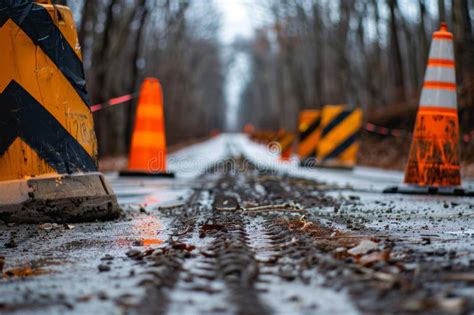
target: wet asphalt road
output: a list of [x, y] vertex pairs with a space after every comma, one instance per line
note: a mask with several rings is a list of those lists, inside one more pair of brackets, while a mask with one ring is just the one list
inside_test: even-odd
[[474, 314], [474, 199], [458, 197], [383, 195], [381, 189], [400, 180], [400, 174], [360, 168], [352, 172], [322, 170], [318, 171], [299, 169], [290, 163], [280, 164], [263, 147], [250, 143], [240, 136], [223, 136], [178, 152], [170, 157], [170, 168], [178, 174], [178, 179], [122, 179], [113, 174], [108, 175], [126, 215], [116, 221], [76, 224], [0, 225], [0, 252], [3, 275], [0, 281], [0, 312], [18, 314], [326, 314], [405, 314]]

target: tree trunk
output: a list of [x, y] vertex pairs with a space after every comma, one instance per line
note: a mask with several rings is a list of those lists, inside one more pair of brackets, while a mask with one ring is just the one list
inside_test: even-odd
[[446, 18], [445, 1], [443, 0], [438, 0], [438, 6], [439, 20], [440, 24], [442, 22], [446, 22]]
[[321, 17], [319, 5], [317, 3], [313, 3], [312, 9], [313, 11], [313, 22], [314, 44], [314, 57], [315, 57], [313, 74], [315, 93], [315, 104], [311, 104], [313, 108], [315, 106], [319, 108], [323, 106], [324, 98], [324, 89], [323, 85], [324, 79], [324, 43], [322, 33], [323, 29], [323, 25]]
[[427, 14], [425, 0], [419, 0], [419, 4], [420, 22], [418, 26], [418, 32], [419, 36], [418, 36], [420, 43], [420, 50], [418, 53], [419, 67], [417, 70], [420, 75], [423, 75], [427, 60], [428, 56], [428, 52], [429, 46], [428, 38], [426, 30], [426, 16]]
[[[147, 0], [140, 0], [138, 7], [138, 11], [141, 11], [140, 22], [136, 35], [135, 40], [134, 50], [131, 61], [132, 67], [131, 74], [131, 78], [129, 86], [129, 93], [137, 92], [139, 85], [138, 81], [139, 77], [138, 61], [139, 61], [143, 35], [144, 35], [144, 28], [148, 13], [147, 4]], [[127, 106], [126, 117], [126, 125], [125, 129], [126, 141], [126, 149], [128, 152], [130, 145], [131, 137], [132, 135], [135, 117], [136, 106], [133, 106], [137, 103], [135, 100], [131, 100]]]
[[455, 47], [457, 83], [460, 88], [458, 96], [460, 112], [461, 124], [466, 131], [470, 131], [474, 123], [474, 40], [469, 10], [468, 0], [453, 0], [452, 5], [453, 25], [454, 41]]
[[87, 25], [90, 20], [94, 15], [96, 0], [84, 0], [83, 3], [81, 22], [79, 27], [78, 36], [79, 41], [82, 46], [85, 47], [85, 39], [87, 35]]
[[[108, 96], [106, 86], [106, 69], [105, 65], [106, 61], [105, 58], [108, 53], [111, 37], [112, 26], [114, 25], [114, 18], [113, 9], [118, 0], [111, 0], [108, 5], [105, 22], [104, 23], [104, 30], [101, 37], [100, 43], [93, 53], [94, 55], [92, 69], [95, 74], [95, 84], [93, 89], [91, 89], [91, 99], [97, 102], [104, 102]], [[99, 155], [103, 155], [109, 153], [109, 144], [110, 142], [108, 138], [109, 132], [108, 128], [109, 114], [106, 110], [98, 113], [94, 116], [95, 120], [96, 130], [99, 141]]]
[[402, 58], [401, 54], [399, 38], [398, 33], [398, 22], [396, 16], [397, 4], [397, 0], [388, 0], [388, 4], [390, 13], [390, 23], [389, 27], [390, 31], [390, 43], [392, 58], [392, 69], [394, 81], [394, 86], [395, 90], [394, 97], [394, 103], [401, 103], [406, 100], [404, 79]]

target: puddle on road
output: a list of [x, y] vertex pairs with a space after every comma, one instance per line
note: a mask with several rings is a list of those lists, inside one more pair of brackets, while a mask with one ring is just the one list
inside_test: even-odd
[[168, 203], [185, 198], [192, 192], [192, 184], [188, 181], [183, 181], [181, 182], [175, 179], [169, 179], [157, 178], [153, 179], [139, 178], [122, 178], [110, 175], [108, 177], [116, 195], [119, 203], [122, 206], [140, 206], [149, 207]]
[[162, 229], [162, 225], [159, 220], [155, 217], [151, 216], [147, 216], [140, 220], [133, 226], [137, 231], [143, 245], [144, 246], [159, 245], [163, 243], [163, 240], [157, 236], [161, 234], [160, 230]]
[[125, 239], [118, 239], [117, 242], [120, 245], [146, 246], [144, 247], [160, 245], [165, 241], [163, 239], [167, 237], [167, 236], [161, 234], [164, 232], [164, 226], [160, 219], [154, 216], [150, 215], [143, 215], [130, 222], [130, 236]]
[[159, 205], [163, 205], [167, 204], [181, 200], [185, 198], [190, 194], [191, 190], [189, 189], [172, 189], [162, 188], [164, 189], [148, 188], [144, 189], [142, 188], [138, 189], [135, 187], [130, 187], [127, 189], [116, 191], [117, 198], [119, 203], [123, 206], [128, 206], [135, 205], [133, 206], [155, 207]]

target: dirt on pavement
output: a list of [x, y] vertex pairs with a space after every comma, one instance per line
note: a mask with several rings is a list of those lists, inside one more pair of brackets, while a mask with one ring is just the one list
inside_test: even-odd
[[[418, 203], [414, 210], [390, 197], [363, 193], [351, 189], [329, 186], [322, 182], [292, 177], [257, 167], [241, 157], [218, 163], [201, 177], [188, 198], [171, 205], [138, 208], [124, 207], [126, 217], [115, 221], [84, 226], [77, 224], [70, 229], [67, 225], [28, 226], [2, 225], [0, 237], [3, 273], [0, 286], [5, 293], [0, 299], [0, 311], [7, 313], [43, 313], [51, 307], [58, 312], [79, 312], [82, 304], [89, 303], [86, 310], [101, 309], [102, 302], [109, 301], [109, 313], [123, 312], [130, 314], [208, 313], [213, 314], [283, 314], [290, 313], [313, 314], [358, 314], [469, 314], [474, 312], [474, 264], [471, 235], [467, 229], [473, 220], [472, 210], [474, 203], [461, 204], [436, 200]], [[67, 264], [75, 271], [75, 258], [93, 265], [94, 272], [84, 266], [91, 289], [95, 281], [110, 281], [110, 287], [119, 285], [121, 291], [115, 295], [105, 287], [95, 290], [82, 287], [76, 290], [66, 286], [62, 297], [50, 293], [34, 280], [64, 272], [53, 266]], [[140, 236], [146, 228], [159, 233], [159, 240], [135, 237], [130, 226], [143, 219], [147, 224], [139, 226]], [[466, 233], [445, 235], [436, 230], [445, 224], [443, 231], [459, 224]], [[19, 264], [11, 264], [19, 250], [29, 252]], [[84, 235], [99, 231], [108, 237], [93, 240]], [[76, 233], [73, 241], [54, 233]], [[427, 215], [431, 207], [438, 208], [445, 212]], [[91, 248], [96, 252], [90, 257], [75, 253], [90, 252]], [[146, 225], [158, 219], [165, 226]], [[39, 240], [48, 244], [34, 248]], [[11, 298], [16, 288], [20, 296]], [[70, 281], [85, 281], [84, 276]], [[111, 242], [117, 247], [108, 247]], [[126, 246], [118, 245], [122, 240]]]

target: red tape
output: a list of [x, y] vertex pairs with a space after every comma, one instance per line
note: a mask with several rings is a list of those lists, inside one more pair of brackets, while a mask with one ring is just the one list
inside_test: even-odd
[[[391, 135], [397, 137], [407, 137], [407, 136], [411, 137], [411, 133], [405, 130], [399, 129], [392, 129], [374, 125], [374, 124], [368, 122], [364, 125], [364, 129], [369, 132], [385, 136]], [[133, 99], [137, 95], [134, 93], [130, 94], [112, 98], [106, 102], [94, 105], [90, 107], [91, 111], [95, 112], [105, 108], [124, 103]], [[474, 130], [469, 133], [464, 134], [462, 138], [464, 142], [469, 143], [474, 137]]]
[[386, 136], [391, 135], [397, 137], [403, 137], [411, 134], [407, 132], [407, 131], [399, 129], [392, 129], [375, 125], [371, 123], [366, 123], [364, 127], [364, 129], [372, 133], [373, 133]]
[[128, 94], [122, 96], [116, 97], [111, 99], [106, 102], [94, 105], [90, 107], [91, 111], [95, 112], [108, 107], [124, 103], [131, 100], [135, 97], [135, 94]]

